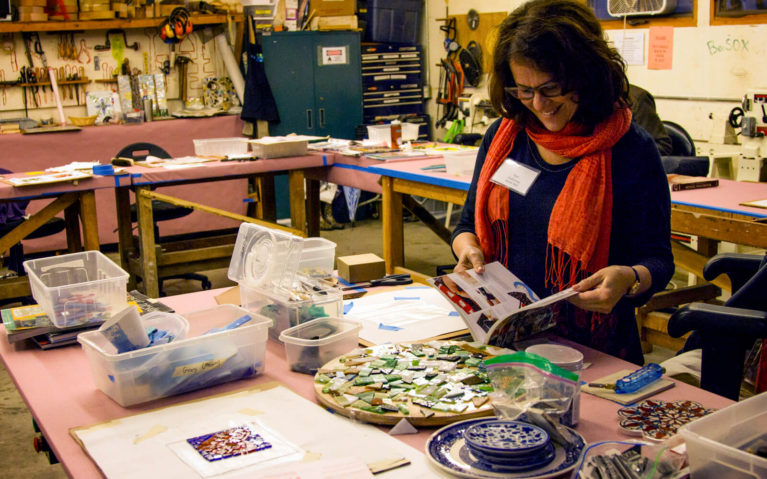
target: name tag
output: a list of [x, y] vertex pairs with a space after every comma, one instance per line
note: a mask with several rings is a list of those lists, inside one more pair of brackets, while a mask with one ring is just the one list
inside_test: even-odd
[[491, 177], [490, 181], [505, 187], [523, 196], [525, 196], [541, 171], [518, 162], [512, 159], [508, 158], [501, 165]]

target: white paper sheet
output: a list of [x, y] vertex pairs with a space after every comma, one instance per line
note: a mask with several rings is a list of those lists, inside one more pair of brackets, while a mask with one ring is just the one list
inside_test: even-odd
[[447, 300], [431, 287], [425, 286], [415, 286], [389, 292], [367, 295], [360, 298], [345, 301], [345, 319], [358, 321], [363, 325], [359, 335], [360, 339], [375, 344], [423, 340], [466, 329], [466, 324]]
[[[426, 477], [447, 477], [428, 465], [422, 453], [373, 426], [359, 423], [326, 411], [282, 386], [277, 386], [267, 390], [253, 389], [160, 409], [73, 431], [88, 453], [108, 478], [145, 479], [149, 477], [161, 477], [165, 479], [187, 479], [201, 476], [170, 449], [170, 445], [189, 438], [228, 428], [232, 425], [257, 422], [277, 434], [289, 444], [306, 452], [302, 459], [328, 460], [348, 458], [358, 458], [366, 463], [395, 458], [405, 458], [411, 461], [411, 465], [385, 473], [381, 477], [422, 479]], [[214, 477], [224, 479], [260, 477], [273, 469], [255, 465], [227, 472]]]

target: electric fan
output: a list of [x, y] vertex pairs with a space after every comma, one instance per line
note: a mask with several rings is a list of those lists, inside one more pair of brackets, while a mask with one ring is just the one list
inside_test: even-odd
[[608, 14], [614, 17], [634, 16], [663, 15], [673, 12], [676, 6], [676, 0], [607, 0], [607, 6]]

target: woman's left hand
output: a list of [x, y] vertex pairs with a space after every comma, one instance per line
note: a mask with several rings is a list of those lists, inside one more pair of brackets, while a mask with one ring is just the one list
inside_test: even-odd
[[609, 313], [634, 283], [635, 277], [630, 267], [615, 265], [603, 268], [587, 278], [574, 285], [573, 289], [581, 293], [568, 299], [574, 305], [584, 310], [602, 313]]

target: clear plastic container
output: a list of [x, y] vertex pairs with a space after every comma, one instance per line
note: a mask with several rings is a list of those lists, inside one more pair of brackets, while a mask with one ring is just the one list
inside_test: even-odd
[[202, 156], [243, 156], [248, 154], [250, 150], [249, 147], [248, 138], [240, 137], [233, 137], [231, 138], [195, 139], [193, 139], [195, 155]]
[[303, 239], [302, 250], [298, 266], [298, 272], [311, 277], [320, 278], [325, 278], [332, 275], [334, 267], [336, 243], [320, 237], [311, 237]]
[[241, 306], [247, 310], [264, 316], [273, 320], [274, 324], [269, 331], [269, 336], [276, 341], [282, 331], [317, 318], [343, 316], [343, 295], [342, 291], [325, 283], [297, 273], [293, 286], [286, 288], [273, 288], [269, 289], [249, 286], [240, 283]]
[[303, 239], [299, 237], [283, 231], [249, 223], [242, 223], [239, 229], [228, 271], [228, 278], [238, 283], [242, 286], [266, 288], [279, 287], [290, 287], [299, 264], [303, 248]]
[[[99, 331], [90, 331], [77, 336], [89, 361], [92, 377], [97, 387], [121, 406], [129, 406], [234, 380], [256, 376], [264, 371], [267, 330], [272, 321], [233, 305], [226, 304], [185, 314], [181, 319], [198, 334], [165, 344], [119, 354], [109, 354], [104, 343], [109, 344]], [[226, 327], [245, 317], [251, 317], [248, 321], [232, 330]]]
[[470, 177], [473, 176], [477, 153], [477, 150], [468, 150], [466, 151], [444, 152], [443, 155], [447, 174], [466, 177]]
[[367, 125], [368, 139], [376, 143], [384, 143], [388, 147], [392, 147], [391, 126], [390, 124], [384, 124], [380, 125]]
[[29, 278], [32, 295], [55, 326], [62, 328], [92, 322], [104, 321], [127, 306], [127, 287], [128, 273], [99, 251], [85, 251], [81, 252], [25, 261], [23, 264]]
[[281, 332], [279, 339], [285, 344], [286, 357], [291, 370], [309, 374], [314, 374], [318, 369], [331, 360], [356, 348], [358, 344], [358, 336], [361, 324], [354, 321], [345, 320], [334, 317], [329, 317], [312, 320], [287, 329]]
[[402, 141], [413, 141], [418, 139], [420, 125], [416, 123], [409, 123], [405, 122], [401, 123], [402, 131]]
[[754, 479], [767, 477], [767, 460], [745, 450], [752, 446], [767, 446], [767, 391], [734, 404], [685, 425], [679, 431], [685, 442], [692, 478], [743, 478]]

